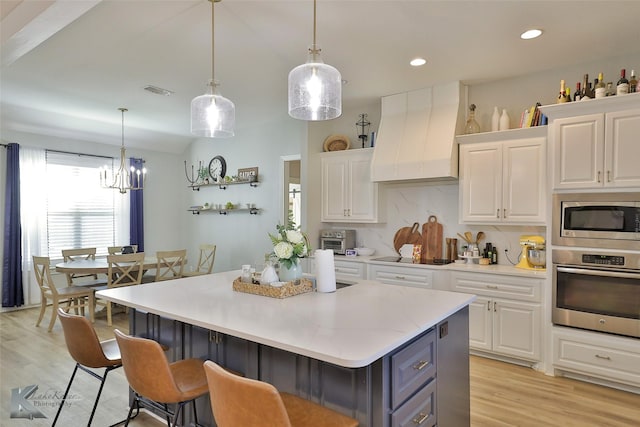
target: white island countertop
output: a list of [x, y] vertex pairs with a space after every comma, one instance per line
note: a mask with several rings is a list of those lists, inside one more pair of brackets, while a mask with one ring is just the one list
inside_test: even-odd
[[226, 272], [149, 284], [98, 291], [97, 296], [123, 305], [201, 327], [341, 366], [355, 368], [366, 366], [404, 344], [466, 306], [475, 299], [474, 295], [461, 293], [382, 284], [374, 281], [363, 280], [354, 285], [329, 293], [312, 292], [282, 299], [278, 299], [233, 291], [231, 282], [240, 275], [239, 271]]

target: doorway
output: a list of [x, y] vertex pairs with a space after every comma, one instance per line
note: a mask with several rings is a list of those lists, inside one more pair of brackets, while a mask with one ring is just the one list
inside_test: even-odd
[[282, 219], [282, 224], [288, 224], [289, 220], [289, 212], [291, 212], [291, 217], [296, 226], [300, 226], [302, 220], [301, 216], [302, 210], [303, 195], [301, 185], [301, 164], [300, 155], [282, 156], [283, 166], [283, 185], [282, 190], [283, 194]]

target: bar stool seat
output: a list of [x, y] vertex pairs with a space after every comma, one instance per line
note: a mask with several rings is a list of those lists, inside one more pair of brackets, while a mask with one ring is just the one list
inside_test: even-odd
[[273, 385], [257, 380], [245, 378], [234, 374], [224, 369], [212, 361], [205, 361], [204, 368], [207, 378], [212, 409], [216, 425], [220, 427], [255, 426], [286, 427], [355, 427], [359, 424], [357, 420], [310, 401], [288, 393], [280, 393]]
[[[195, 399], [208, 393], [208, 387], [203, 367], [204, 360], [192, 358], [169, 363], [160, 344], [155, 341], [145, 338], [129, 336], [116, 329], [114, 333], [120, 348], [125, 375], [134, 394], [134, 401], [130, 408], [125, 426], [127, 426], [134, 408], [139, 409], [140, 405], [146, 406], [163, 413], [166, 417], [167, 423], [171, 423], [175, 426], [182, 409], [187, 403], [192, 402], [195, 425], [198, 425]], [[176, 406], [174, 411], [168, 409], [169, 404]]]

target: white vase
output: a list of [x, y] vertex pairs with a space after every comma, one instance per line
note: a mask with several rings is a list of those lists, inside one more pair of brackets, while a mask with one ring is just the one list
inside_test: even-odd
[[260, 277], [260, 283], [263, 284], [268, 284], [279, 281], [278, 280], [278, 274], [277, 274], [275, 269], [271, 263], [267, 263], [267, 264], [263, 270]]
[[497, 106], [495, 106], [494, 109], [492, 117], [491, 126], [491, 131], [499, 131], [500, 114], [499, 110]]
[[296, 280], [302, 277], [302, 268], [299, 262], [295, 262], [290, 268], [286, 267], [283, 263], [280, 263], [279, 276], [280, 281], [284, 282], [288, 282]]
[[499, 130], [508, 130], [510, 127], [510, 119], [506, 109], [503, 109], [502, 114], [499, 121]]

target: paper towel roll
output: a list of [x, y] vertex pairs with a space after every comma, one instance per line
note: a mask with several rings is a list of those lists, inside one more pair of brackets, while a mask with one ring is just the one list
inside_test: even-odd
[[316, 267], [316, 288], [317, 292], [322, 292], [327, 293], [336, 291], [336, 282], [333, 250], [321, 250], [319, 249], [314, 252]]

